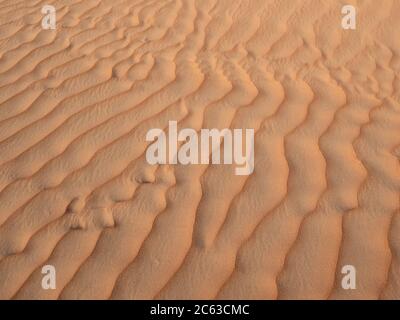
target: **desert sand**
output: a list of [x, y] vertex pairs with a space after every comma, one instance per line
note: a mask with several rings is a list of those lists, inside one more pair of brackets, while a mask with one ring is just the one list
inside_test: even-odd
[[[107, 0], [1, 0], [0, 5], [0, 299], [400, 299], [400, 47], [400, 0]], [[150, 165], [145, 159], [147, 130], [167, 127], [170, 120], [176, 120], [180, 128], [253, 128], [255, 132], [255, 171], [249, 176], [234, 175], [234, 165]], [[341, 7], [348, 3], [357, 9], [356, 30], [343, 30]], [[56, 8], [57, 29], [43, 30], [41, 8], [48, 3]], [[56, 289], [44, 290], [41, 285], [43, 265], [53, 265], [56, 270]], [[351, 265], [356, 268], [356, 289], [342, 289], [342, 266]]]

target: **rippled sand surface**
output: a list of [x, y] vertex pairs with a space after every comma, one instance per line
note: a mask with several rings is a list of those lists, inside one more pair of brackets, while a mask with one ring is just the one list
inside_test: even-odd
[[[274, 0], [0, 0], [0, 299], [332, 299], [400, 299], [400, 33], [400, 1]], [[167, 128], [169, 120], [177, 120], [179, 128], [253, 128], [255, 132], [255, 171], [250, 176], [236, 176], [232, 165], [150, 165], [146, 160], [146, 132], [152, 128]], [[357, 10], [357, 30], [342, 30], [342, 5], [353, 4]], [[43, 30], [41, 7], [48, 3], [57, 9], [57, 30]], [[356, 267], [357, 289], [345, 291], [341, 285], [343, 265]], [[53, 265], [57, 272], [56, 290], [42, 290], [43, 265]]]

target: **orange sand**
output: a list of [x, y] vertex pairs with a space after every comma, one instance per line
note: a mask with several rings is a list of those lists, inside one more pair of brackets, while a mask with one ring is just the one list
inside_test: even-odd
[[[400, 35], [400, 1], [394, 0], [85, 0], [1, 0], [0, 5], [0, 299], [215, 299], [359, 299], [400, 299]], [[180, 128], [255, 128], [255, 170], [251, 176], [235, 176], [234, 165], [149, 165], [145, 158], [147, 130], [168, 127], [168, 120], [177, 120]], [[57, 30], [41, 30], [42, 5], [53, 4], [57, 10]], [[357, 271], [357, 290], [346, 290], [341, 288], [341, 266], [354, 265]], [[341, 8], [346, 3], [357, 7], [357, 30], [343, 30]], [[57, 289], [43, 291], [41, 267], [49, 263], [57, 269]]]

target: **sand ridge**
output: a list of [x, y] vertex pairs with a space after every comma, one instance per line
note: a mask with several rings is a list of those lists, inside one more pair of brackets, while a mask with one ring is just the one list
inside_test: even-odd
[[[0, 5], [0, 299], [8, 299], [316, 299], [400, 299], [400, 192], [400, 38], [393, 32], [400, 27], [400, 2], [396, 0], [335, 1], [295, 0], [1, 0]], [[153, 128], [167, 128], [170, 120], [177, 120], [178, 128], [253, 128], [255, 132], [255, 170], [251, 176], [235, 176], [235, 165], [149, 165], [146, 160], [146, 132]], [[341, 26], [341, 6], [352, 3], [357, 9], [357, 30], [343, 30]], [[41, 7], [48, 3], [57, 9], [57, 30], [43, 30]], [[48, 263], [57, 269], [57, 287], [53, 290], [41, 289], [42, 267]], [[348, 264], [357, 268], [357, 290], [343, 290], [341, 267]]]

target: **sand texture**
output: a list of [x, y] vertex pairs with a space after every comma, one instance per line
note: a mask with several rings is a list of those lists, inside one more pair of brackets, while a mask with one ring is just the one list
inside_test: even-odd
[[[400, 299], [400, 0], [1, 0], [0, 5], [0, 299]], [[253, 128], [255, 132], [255, 170], [248, 176], [234, 175], [234, 165], [150, 165], [146, 159], [146, 132], [152, 128], [166, 128], [170, 120], [177, 120], [179, 128]], [[357, 8], [357, 30], [343, 30], [341, 6], [350, 3]], [[42, 8], [47, 3], [57, 9], [57, 30], [42, 30]], [[357, 271], [357, 289], [345, 290], [341, 287], [343, 265], [353, 265]], [[56, 289], [44, 290], [41, 285], [43, 265], [53, 265], [57, 272]]]

